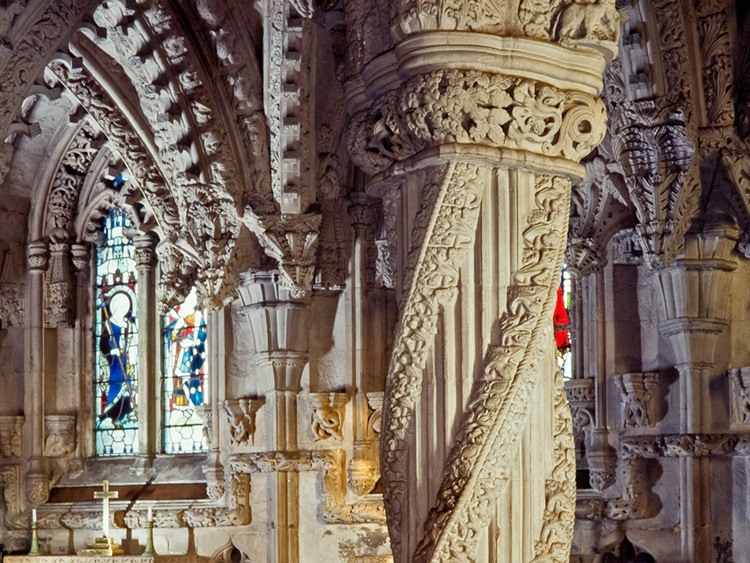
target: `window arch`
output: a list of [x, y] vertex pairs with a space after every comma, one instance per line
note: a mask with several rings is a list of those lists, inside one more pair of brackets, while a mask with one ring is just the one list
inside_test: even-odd
[[[142, 453], [141, 448], [171, 454], [204, 452], [208, 450], [205, 422], [205, 408], [208, 401], [207, 347], [208, 324], [205, 311], [198, 306], [197, 292], [194, 288], [183, 303], [175, 307], [162, 317], [150, 316], [145, 309], [156, 309], [155, 302], [140, 303], [140, 297], [145, 293], [138, 284], [153, 283], [153, 278], [142, 280], [139, 273], [142, 266], [134, 236], [138, 230], [127, 212], [115, 204], [106, 212], [96, 237], [93, 285], [93, 309], [94, 453], [98, 456], [128, 456]], [[145, 447], [138, 436], [142, 432], [155, 437], [160, 443]], [[150, 317], [157, 318], [157, 327], [140, 326], [141, 320], [147, 324]], [[138, 337], [150, 331], [161, 332], [161, 338]], [[139, 391], [142, 383], [154, 391], [145, 396]], [[159, 406], [150, 409], [149, 402]], [[144, 356], [151, 359], [143, 363]]]
[[95, 355], [94, 369], [95, 449], [97, 455], [132, 455], [138, 453], [138, 303], [137, 292], [138, 274], [135, 261], [135, 246], [126, 231], [133, 228], [132, 222], [124, 211], [113, 207], [104, 220], [101, 241], [96, 248], [94, 298], [95, 324]]

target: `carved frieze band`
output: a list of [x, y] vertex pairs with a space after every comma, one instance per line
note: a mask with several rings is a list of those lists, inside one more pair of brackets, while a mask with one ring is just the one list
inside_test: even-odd
[[353, 503], [346, 503], [346, 481], [345, 452], [339, 448], [330, 450], [312, 450], [289, 452], [280, 451], [239, 454], [232, 456], [228, 463], [232, 471], [241, 474], [269, 473], [282, 471], [293, 472], [318, 471], [322, 472], [322, 488], [321, 515], [324, 522], [331, 524], [376, 523], [385, 523], [385, 510], [383, 504], [377, 501], [361, 501]]
[[[187, 527], [196, 528], [226, 526], [242, 526], [250, 523], [249, 486], [249, 478], [244, 475], [232, 475], [227, 506], [217, 506], [215, 502], [210, 506], [191, 506], [189, 502], [178, 502], [167, 508], [156, 508], [153, 512], [154, 528], [172, 528]], [[42, 529], [101, 530], [101, 511], [94, 508], [82, 507], [68, 510], [42, 510], [39, 519], [39, 528]], [[127, 506], [116, 503], [111, 525], [130, 528], [146, 528], [148, 515], [145, 509], [134, 510], [128, 508], [124, 513], [118, 510]], [[28, 528], [28, 522], [24, 522], [23, 528]]]
[[619, 33], [619, 19], [614, 0], [601, 0], [592, 4], [576, 2], [571, 0], [555, 0], [540, 2], [533, 0], [522, 0], [516, 3], [498, 3], [491, 0], [469, 0], [459, 3], [448, 0], [401, 0], [396, 2], [391, 21], [391, 28], [398, 37], [418, 32], [434, 30], [468, 30], [496, 34], [506, 34], [510, 36], [526, 36], [548, 41], [553, 40], [570, 45], [591, 46], [616, 52], [616, 44]]
[[593, 95], [563, 90], [527, 79], [473, 70], [444, 69], [417, 76], [376, 99], [370, 108], [354, 116], [349, 129], [350, 148], [355, 162], [368, 173], [372, 174], [385, 169], [395, 160], [402, 160], [428, 147], [446, 143], [471, 143], [522, 150], [553, 157], [561, 157], [578, 162], [602, 140], [606, 120], [604, 104]]
[[417, 551], [416, 561], [448, 561], [454, 558], [464, 559], [474, 553], [478, 539], [489, 521], [492, 506], [507, 484], [518, 441], [529, 413], [529, 402], [548, 342], [541, 336], [552, 308], [553, 290], [562, 260], [564, 248], [564, 226], [568, 218], [570, 199], [570, 181], [564, 177], [537, 175], [535, 183], [535, 206], [528, 212], [522, 236], [523, 260], [512, 276], [513, 285], [508, 288], [507, 308], [500, 320], [500, 345], [490, 345], [485, 360], [482, 377], [475, 381], [464, 417], [446, 466], [437, 504], [432, 508], [425, 527], [426, 534]]
[[623, 458], [628, 459], [640, 458], [687, 457], [721, 456], [725, 455], [734, 456], [750, 456], [750, 436], [743, 434], [668, 434], [670, 435], [646, 436], [633, 436], [623, 437], [621, 441], [621, 449]]

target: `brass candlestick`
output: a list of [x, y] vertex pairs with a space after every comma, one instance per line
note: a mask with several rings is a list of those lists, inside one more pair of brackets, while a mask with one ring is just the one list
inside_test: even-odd
[[36, 521], [31, 523], [32, 534], [31, 545], [30, 550], [28, 554], [30, 556], [38, 556], [43, 555], [39, 545], [38, 536], [38, 525]]
[[154, 547], [153, 534], [154, 520], [150, 518], [147, 522], [147, 544], [145, 549], [141, 556], [146, 557], [155, 557], [157, 554]]

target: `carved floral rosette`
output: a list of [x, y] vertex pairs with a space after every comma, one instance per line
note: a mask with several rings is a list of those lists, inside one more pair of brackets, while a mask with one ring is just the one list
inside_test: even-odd
[[49, 457], [61, 457], [72, 453], [75, 448], [75, 415], [45, 415], [45, 424], [47, 428], [47, 435], [45, 443], [45, 455]]
[[345, 408], [349, 398], [346, 393], [326, 392], [320, 393], [310, 393], [306, 400], [310, 413], [311, 429], [316, 441], [321, 441], [328, 440], [332, 438], [338, 441], [343, 441], [344, 422]]
[[3, 458], [20, 457], [22, 453], [22, 428], [26, 417], [22, 416], [5, 415], [7, 416], [0, 416], [0, 454]]

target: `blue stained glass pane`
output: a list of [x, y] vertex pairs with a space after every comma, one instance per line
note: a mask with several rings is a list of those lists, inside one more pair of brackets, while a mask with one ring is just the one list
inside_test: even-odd
[[132, 455], [138, 452], [138, 420], [137, 416], [138, 360], [137, 302], [136, 295], [137, 274], [132, 241], [127, 238], [125, 231], [133, 226], [124, 211], [112, 209], [104, 221], [103, 241], [96, 249], [95, 326], [94, 404], [95, 414], [95, 438], [96, 454], [102, 456]]
[[207, 329], [205, 311], [197, 307], [197, 292], [193, 289], [182, 304], [176, 307], [166, 314], [163, 320], [164, 358], [163, 364], [164, 422], [164, 453], [190, 453], [207, 451], [208, 444], [201, 410], [207, 399], [206, 359]]

